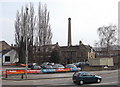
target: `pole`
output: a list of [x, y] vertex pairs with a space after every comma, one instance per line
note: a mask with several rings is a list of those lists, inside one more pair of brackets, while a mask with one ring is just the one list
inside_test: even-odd
[[[25, 75], [26, 73], [26, 77], [27, 79], [27, 75], [28, 63], [28, 49], [27, 38], [27, 34], [28, 24], [26, 27], [26, 33], [25, 31], [26, 35], [26, 70]], [[26, 15], [27, 13], [26, 19], [27, 21], [28, 13], [28, 8], [26, 8], [26, 12], [27, 10]]]
[[27, 79], [27, 75], [28, 63], [28, 54], [27, 43], [27, 34], [26, 36], [26, 77]]

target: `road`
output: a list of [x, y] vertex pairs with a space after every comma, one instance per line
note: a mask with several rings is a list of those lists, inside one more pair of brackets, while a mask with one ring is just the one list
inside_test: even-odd
[[[34, 84], [34, 86], [37, 85], [36, 87], [51, 86], [59, 86], [57, 85], [62, 86], [71, 86], [75, 87], [79, 86], [77, 85], [72, 82], [72, 78], [71, 78], [73, 73], [58, 73], [56, 74], [45, 74], [40, 76], [48, 77], [57, 76], [58, 76], [57, 78], [44, 78], [38, 79], [34, 80], [36, 79], [22, 80], [3, 80], [2, 83], [4, 85], [9, 85], [8, 87], [10, 87], [10, 85], [30, 85], [33, 87]], [[93, 72], [101, 76], [103, 79], [101, 83], [99, 83], [85, 84], [82, 86], [86, 87], [91, 86], [93, 87], [94, 86], [98, 87], [99, 86], [101, 87], [101, 85], [114, 85], [113, 87], [116, 87], [114, 86], [119, 84], [118, 83], [118, 70], [113, 70], [111, 71], [107, 71], [97, 72]], [[36, 76], [36, 77], [40, 75], [35, 75], [34, 74], [34, 78]], [[4, 86], [2, 87], [6, 87], [7, 86]], [[62, 77], [58, 77], [60, 76]], [[13, 86], [15, 87], [17, 86]], [[65, 77], [66, 76], [68, 77]]]

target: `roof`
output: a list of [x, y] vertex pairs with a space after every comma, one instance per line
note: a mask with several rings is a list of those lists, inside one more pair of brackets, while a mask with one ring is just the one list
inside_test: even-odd
[[7, 53], [13, 49], [7, 49], [2, 51], [2, 55], [3, 55]]
[[60, 46], [60, 48], [78, 48], [80, 46], [77, 45], [75, 46], [68, 46], [70, 47], [66, 46]]
[[12, 47], [5, 41], [0, 41], [0, 51], [10, 48]]
[[[114, 50], [120, 50], [120, 45], [115, 45], [111, 46], [111, 49]], [[97, 51], [104, 51], [105, 49], [105, 47], [94, 47], [94, 50]]]
[[120, 45], [115, 45], [110, 48], [113, 50], [120, 50]]
[[81, 72], [83, 71], [77, 71], [82, 74], [85, 73], [91, 73], [89, 72], [84, 72], [86, 71]]
[[[64, 49], [68, 48], [73, 49], [77, 49], [81, 46], [77, 45], [74, 45], [76, 46], [68, 46], [70, 47], [66, 46], [60, 46], [60, 48], [64, 48]], [[91, 46], [87, 45], [81, 45], [87, 49], [91, 49]]]

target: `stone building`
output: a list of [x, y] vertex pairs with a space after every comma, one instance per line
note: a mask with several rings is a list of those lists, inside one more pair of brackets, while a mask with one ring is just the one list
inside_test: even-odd
[[61, 46], [60, 48], [62, 59], [62, 60], [65, 64], [79, 62], [85, 62], [89, 60], [87, 59], [94, 58], [95, 58], [95, 54], [92, 50], [92, 47], [89, 45], [84, 45], [80, 40], [79, 45], [71, 46]]
[[72, 45], [71, 30], [71, 18], [68, 18], [68, 45], [66, 46], [60, 46], [61, 59], [63, 63], [64, 61], [65, 64], [79, 62], [84, 62], [89, 60], [87, 59], [94, 58], [95, 58], [95, 53], [93, 51], [92, 47], [89, 45], [84, 45], [81, 40], [79, 43], [79, 45]]
[[51, 58], [51, 54], [53, 50], [59, 50], [59, 46], [57, 42], [56, 44], [51, 44], [43, 46], [38, 47], [34, 46], [33, 47], [33, 62], [39, 63], [40, 64], [44, 62], [49, 62], [50, 58]]
[[[44, 62], [48, 62], [50, 60], [52, 51], [55, 50], [57, 50], [59, 53], [60, 57], [60, 61], [58, 61], [62, 64], [65, 64], [79, 62], [84, 62], [89, 60], [87, 59], [94, 58], [95, 58], [95, 53], [93, 51], [92, 47], [89, 45], [84, 45], [81, 40], [79, 43], [79, 45], [72, 45], [71, 32], [71, 18], [68, 18], [68, 45], [66, 46], [59, 46], [59, 45], [58, 43], [54, 44], [47, 45], [43, 46], [40, 48], [38, 46], [38, 52], [34, 53], [34, 55], [37, 55], [35, 57], [38, 61], [42, 63]], [[45, 51], [44, 49], [45, 47]], [[33, 52], [35, 52], [34, 50]], [[36, 50], [36, 47], [35, 48]]]

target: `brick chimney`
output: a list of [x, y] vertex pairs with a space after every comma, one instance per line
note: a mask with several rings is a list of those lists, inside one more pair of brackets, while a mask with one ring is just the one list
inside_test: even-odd
[[71, 36], [71, 18], [68, 18], [68, 46], [71, 46], [72, 45], [71, 41], [72, 43]]

